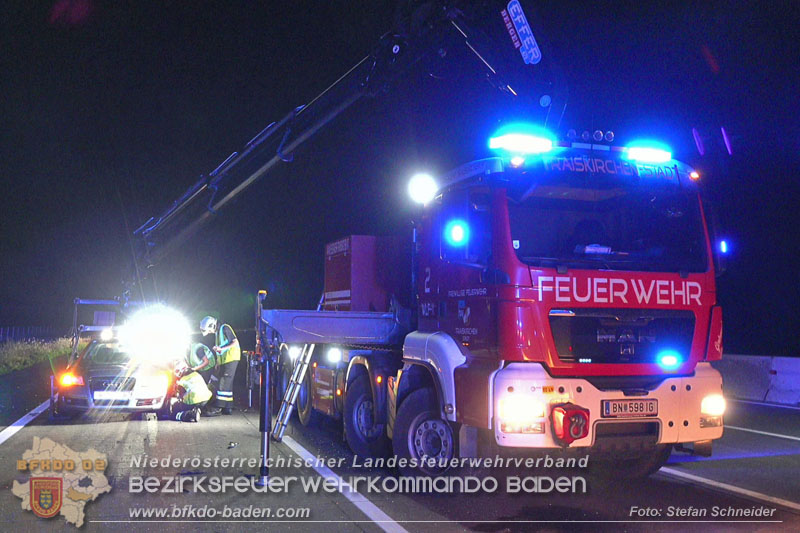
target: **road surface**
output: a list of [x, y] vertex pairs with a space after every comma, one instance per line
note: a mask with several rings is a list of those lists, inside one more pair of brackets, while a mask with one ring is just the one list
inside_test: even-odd
[[[26, 481], [27, 473], [16, 471], [16, 462], [32, 444], [34, 437], [47, 438], [81, 452], [91, 448], [108, 455], [109, 465], [105, 473], [113, 489], [86, 506], [84, 531], [263, 531], [451, 531], [800, 531], [800, 409], [730, 401], [724, 437], [715, 443], [713, 458], [701, 458], [674, 452], [667, 467], [644, 481], [601, 481], [588, 476], [586, 494], [509, 494], [504, 487], [509, 477], [524, 475], [583, 475], [580, 469], [560, 471], [497, 469], [482, 473], [498, 479], [501, 487], [494, 493], [456, 494], [423, 494], [368, 491], [307, 491], [298, 483], [284, 491], [268, 494], [227, 492], [223, 494], [198, 493], [188, 489], [180, 493], [130, 493], [130, 482], [138, 477], [209, 476], [249, 476], [257, 472], [253, 467], [172, 468], [136, 465], [143, 459], [210, 457], [247, 460], [259, 456], [258, 411], [246, 408], [244, 392], [237, 390], [239, 408], [234, 415], [202, 419], [199, 424], [138, 420], [122, 415], [82, 416], [70, 421], [50, 421], [43, 403], [48, 396], [46, 367], [0, 379], [0, 531], [75, 530], [60, 517], [43, 520], [20, 508], [20, 500], [11, 491], [13, 480]], [[348, 479], [352, 476], [394, 476], [388, 469], [354, 467], [352, 454], [343, 441], [341, 425], [326, 419], [318, 428], [304, 428], [293, 420], [284, 442], [270, 446], [273, 460], [316, 455], [339, 463], [330, 468], [272, 467], [272, 478], [292, 476], [309, 480]], [[269, 509], [270, 518], [219, 518], [210, 519], [197, 516], [201, 508], [225, 509]], [[730, 518], [711, 515], [715, 509], [726, 511], [763, 508], [769, 516]], [[165, 508], [176, 517], [153, 518], [133, 514]], [[196, 516], [179, 517], [183, 509], [192, 509]], [[275, 513], [294, 514], [293, 518], [275, 518]], [[28, 414], [39, 406], [42, 415]]]

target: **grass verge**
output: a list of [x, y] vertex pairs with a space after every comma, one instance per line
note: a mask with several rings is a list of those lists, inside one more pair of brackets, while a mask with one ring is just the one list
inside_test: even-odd
[[10, 341], [0, 344], [0, 375], [27, 368], [41, 362], [48, 361], [53, 365], [56, 359], [68, 356], [71, 350], [71, 338], [61, 338], [50, 341], [31, 340], [27, 341]]

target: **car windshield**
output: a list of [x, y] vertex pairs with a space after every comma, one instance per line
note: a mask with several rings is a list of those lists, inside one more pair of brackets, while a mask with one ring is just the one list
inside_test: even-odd
[[618, 177], [585, 175], [552, 174], [538, 179], [534, 185], [509, 191], [508, 202], [512, 243], [519, 260], [533, 266], [620, 270], [635, 270], [669, 272], [704, 272], [707, 268], [706, 243], [698, 195], [674, 184], [649, 184]]
[[85, 360], [89, 362], [93, 365], [124, 365], [130, 363], [131, 356], [127, 353], [120, 350], [116, 344], [101, 343], [97, 343], [90, 346], [85, 356]]

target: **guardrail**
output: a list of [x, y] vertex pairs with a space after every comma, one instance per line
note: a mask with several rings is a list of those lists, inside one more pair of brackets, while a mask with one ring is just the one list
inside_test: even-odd
[[800, 405], [800, 358], [725, 354], [722, 360], [711, 364], [722, 373], [724, 393], [727, 397], [797, 406]]
[[47, 326], [6, 326], [0, 328], [0, 343], [11, 341], [20, 341], [36, 339], [41, 340], [48, 340], [57, 338], [63, 336], [65, 332], [59, 328]]

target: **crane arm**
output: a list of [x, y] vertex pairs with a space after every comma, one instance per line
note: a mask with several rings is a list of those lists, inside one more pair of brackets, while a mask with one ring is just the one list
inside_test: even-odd
[[396, 80], [421, 63], [428, 67], [435, 62], [457, 61], [459, 68], [469, 68], [508, 96], [530, 102], [532, 107], [542, 109], [548, 119], [553, 109], [560, 116], [566, 103], [566, 94], [557, 65], [542, 41], [542, 34], [533, 12], [529, 7], [524, 10], [518, 0], [496, 1], [479, 2], [457, 1], [406, 2], [399, 10], [395, 28], [382, 36], [373, 51], [311, 101], [294, 109], [279, 120], [269, 125], [207, 175], [203, 175], [163, 212], [147, 221], [134, 231], [134, 258], [137, 270], [154, 265], [185, 241], [235, 198], [277, 165], [292, 161], [296, 149], [335, 118], [362, 98], [376, 96], [388, 90]]

